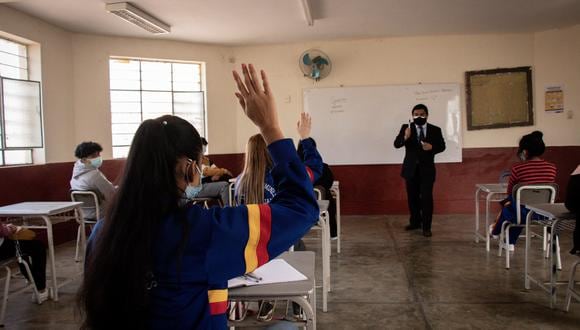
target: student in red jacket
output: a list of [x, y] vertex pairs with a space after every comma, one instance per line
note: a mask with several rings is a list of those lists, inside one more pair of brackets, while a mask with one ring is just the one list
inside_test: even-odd
[[257, 126], [265, 140], [273, 163], [272, 173], [278, 196], [270, 203], [206, 209], [186, 202], [199, 191], [201, 184], [202, 143], [199, 134], [191, 124], [179, 117], [167, 116], [145, 121], [141, 124], [134, 137], [121, 183], [105, 219], [96, 226], [89, 240], [84, 277], [79, 294], [80, 307], [83, 314], [83, 328], [98, 329], [227, 329], [227, 280], [252, 271], [283, 252], [308, 231], [318, 218], [318, 205], [312, 193], [313, 188], [304, 166], [298, 157], [291, 139], [285, 139], [279, 125], [274, 99], [264, 71], [260, 79], [253, 66], [243, 65], [243, 80], [236, 71], [234, 76], [238, 89], [236, 95], [247, 117]]

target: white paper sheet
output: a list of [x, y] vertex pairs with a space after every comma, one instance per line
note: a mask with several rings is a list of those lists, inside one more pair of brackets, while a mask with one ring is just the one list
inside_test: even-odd
[[290, 282], [306, 280], [308, 278], [282, 259], [274, 259], [258, 268], [251, 273], [256, 277], [261, 279], [258, 280], [251, 279], [241, 276], [228, 281], [228, 288], [232, 288], [246, 286], [250, 286], [268, 284]]

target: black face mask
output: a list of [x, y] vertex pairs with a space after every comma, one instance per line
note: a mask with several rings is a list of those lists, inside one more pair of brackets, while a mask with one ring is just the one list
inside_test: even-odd
[[414, 118], [414, 123], [417, 125], [421, 126], [425, 124], [427, 120], [426, 118], [420, 117], [416, 117], [418, 118]]

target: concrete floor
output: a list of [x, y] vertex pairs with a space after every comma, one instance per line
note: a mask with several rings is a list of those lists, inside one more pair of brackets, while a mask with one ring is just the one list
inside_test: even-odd
[[[569, 313], [563, 313], [564, 287], [559, 288], [557, 309], [550, 310], [547, 294], [537, 287], [527, 291], [523, 289], [523, 239], [517, 244], [510, 271], [504, 268], [505, 259], [497, 256], [497, 244], [493, 241], [492, 252], [486, 253], [484, 243], [475, 244], [473, 240], [473, 217], [464, 215], [434, 217], [433, 238], [424, 238], [419, 231], [407, 232], [403, 230], [407, 218], [403, 216], [343, 216], [343, 247], [340, 256], [333, 251], [331, 259], [333, 291], [329, 295], [328, 313], [318, 310], [318, 329], [580, 329], [580, 303], [574, 303]], [[14, 280], [5, 323], [7, 329], [78, 329], [78, 315], [74, 302], [80, 276], [80, 265], [73, 261], [74, 246], [72, 242], [57, 247], [58, 275], [63, 284], [60, 292], [61, 298], [58, 303], [49, 301], [40, 306], [30, 303], [30, 292], [18, 292], [24, 281]], [[563, 269], [559, 279], [568, 280], [568, 268], [577, 258], [566, 253], [571, 247], [571, 233], [565, 232], [561, 239]], [[535, 239], [533, 245], [533, 266], [535, 275], [547, 275], [547, 261], [541, 257], [541, 240]], [[315, 247], [315, 243], [307, 242], [307, 247]], [[321, 296], [319, 292], [318, 299], [320, 308]]]

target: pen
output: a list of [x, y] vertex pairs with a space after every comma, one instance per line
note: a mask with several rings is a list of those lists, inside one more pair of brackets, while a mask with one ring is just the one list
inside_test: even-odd
[[262, 278], [252, 273], [248, 273], [244, 275], [244, 276], [257, 282], [261, 281], [262, 279]]

